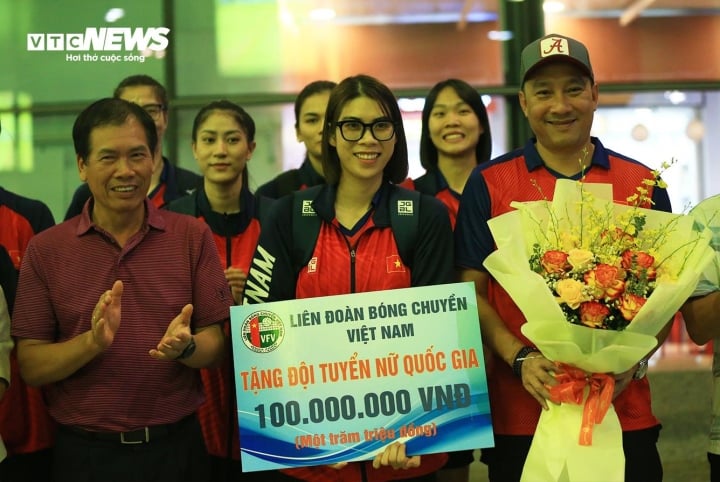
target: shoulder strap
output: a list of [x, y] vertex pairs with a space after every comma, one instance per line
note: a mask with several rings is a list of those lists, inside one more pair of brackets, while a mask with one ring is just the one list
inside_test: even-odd
[[260, 222], [261, 226], [263, 225], [273, 204], [275, 203], [275, 199], [260, 195], [254, 195], [254, 201], [256, 217]]
[[390, 219], [393, 232], [398, 248], [399, 254], [404, 263], [408, 266], [412, 268], [417, 237], [419, 218], [420, 201], [421, 193], [394, 186], [390, 195]]
[[298, 270], [310, 260], [318, 238], [321, 225], [321, 220], [312, 206], [312, 201], [323, 186], [316, 186], [308, 189], [293, 192], [292, 213], [292, 234], [293, 258], [296, 270]]
[[282, 173], [278, 176], [276, 180], [277, 184], [277, 194], [278, 198], [297, 190], [300, 188], [300, 184], [299, 169], [293, 169]]
[[[394, 186], [390, 195], [390, 219], [394, 237], [398, 246], [399, 255], [405, 264], [412, 267], [419, 223], [420, 193]], [[311, 204], [322, 186], [316, 186], [305, 190], [293, 192], [292, 221], [293, 245], [293, 257], [296, 269], [300, 269], [310, 260], [320, 231], [321, 221]]]

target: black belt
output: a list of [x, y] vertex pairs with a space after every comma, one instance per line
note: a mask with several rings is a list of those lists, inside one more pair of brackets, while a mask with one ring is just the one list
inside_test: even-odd
[[61, 428], [89, 440], [115, 442], [121, 444], [139, 444], [148, 443], [172, 436], [177, 433], [186, 425], [196, 417], [193, 414], [176, 422], [168, 424], [149, 426], [126, 432], [116, 432], [92, 431], [69, 425], [60, 425]]

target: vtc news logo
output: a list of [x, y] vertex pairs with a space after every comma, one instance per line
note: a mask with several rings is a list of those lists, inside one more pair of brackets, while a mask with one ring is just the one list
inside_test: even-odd
[[97, 28], [87, 27], [84, 33], [27, 33], [27, 51], [131, 51], [135, 50], [144, 51], [150, 50], [155, 51], [161, 51], [167, 48], [169, 42], [167, 36], [170, 31], [167, 27], [141, 28]]

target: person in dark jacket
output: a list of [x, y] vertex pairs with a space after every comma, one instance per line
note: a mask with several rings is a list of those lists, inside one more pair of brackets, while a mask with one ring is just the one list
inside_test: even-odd
[[[168, 98], [166, 90], [163, 85], [153, 78], [146, 75], [134, 75], [121, 80], [112, 96], [138, 104], [151, 116], [157, 129], [158, 143], [154, 155], [154, 166], [148, 196], [156, 207], [161, 207], [173, 200], [191, 193], [202, 183], [201, 176], [193, 172], [174, 165], [162, 154], [162, 142], [168, 123]], [[91, 196], [89, 187], [84, 183], [77, 188], [65, 215], [66, 220], [81, 213], [84, 205]]]
[[283, 172], [272, 180], [260, 186], [256, 191], [256, 195], [273, 199], [277, 199], [291, 192], [324, 183], [321, 155], [321, 143], [326, 109], [331, 90], [337, 85], [334, 81], [318, 80], [306, 85], [299, 93], [294, 103], [295, 123], [295, 129], [298, 142], [302, 142], [306, 148], [306, 155], [305, 159], [300, 167]]

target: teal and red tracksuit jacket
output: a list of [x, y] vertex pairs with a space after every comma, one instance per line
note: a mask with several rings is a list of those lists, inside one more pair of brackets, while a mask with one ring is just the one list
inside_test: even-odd
[[[449, 283], [453, 281], [453, 238], [446, 207], [431, 196], [422, 195], [419, 202], [417, 234], [412, 259], [401, 259], [391, 224], [390, 190], [402, 188], [385, 183], [374, 196], [372, 210], [351, 229], [340, 226], [335, 217], [336, 185], [326, 185], [319, 189], [311, 205], [322, 221], [311, 257], [307, 260], [296, 260], [297, 253], [303, 251], [293, 244], [293, 223], [302, 222], [301, 213], [294, 212], [293, 196], [286, 196], [276, 201], [264, 221], [255, 257], [263, 260], [252, 265], [245, 288], [244, 303], [256, 303]], [[339, 470], [325, 466], [307, 467], [282, 470], [286, 474], [301, 480], [316, 482], [354, 482], [367, 481], [378, 482], [416, 477], [434, 472], [443, 467], [447, 459], [447, 454], [422, 455], [422, 465], [417, 469], [397, 470], [387, 467], [374, 469], [371, 462], [351, 463]], [[270, 264], [267, 255], [275, 260]]]
[[454, 229], [456, 222], [460, 201], [461, 194], [454, 191], [450, 188], [446, 180], [440, 171], [436, 168], [427, 171], [427, 172], [416, 179], [407, 179], [400, 184], [403, 187], [416, 190], [425, 194], [431, 195], [441, 201], [447, 208], [451, 223], [452, 228]]
[[[55, 423], [47, 412], [40, 389], [27, 386], [20, 376], [17, 362], [16, 349], [11, 352], [11, 383], [0, 403], [0, 431], [9, 455], [32, 453], [52, 447], [54, 443]], [[8, 306], [12, 314], [18, 272], [29, 241], [35, 234], [54, 225], [55, 221], [48, 207], [42, 202], [24, 197], [0, 188], [0, 244], [8, 253], [13, 265], [15, 273], [3, 273], [0, 282], [8, 299]]]

